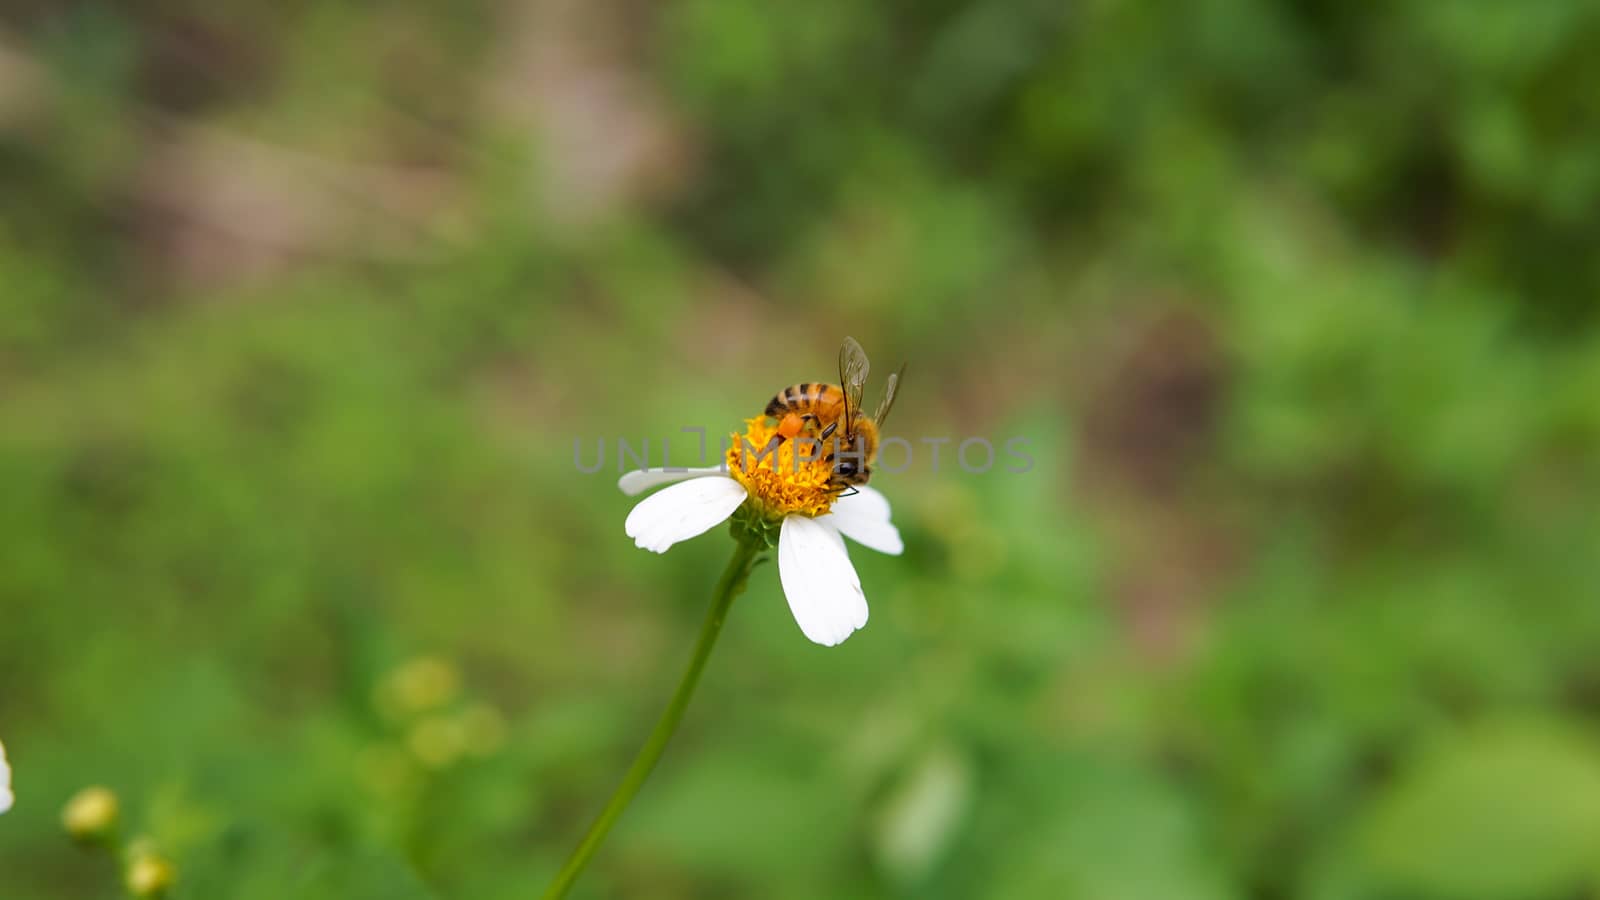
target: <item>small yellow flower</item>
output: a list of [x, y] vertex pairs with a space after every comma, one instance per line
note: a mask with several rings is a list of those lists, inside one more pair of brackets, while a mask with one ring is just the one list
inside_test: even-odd
[[150, 849], [146, 848], [130, 853], [124, 876], [124, 883], [129, 893], [137, 898], [159, 898], [176, 882], [176, 868], [169, 860]]
[[456, 718], [444, 716], [432, 716], [416, 723], [407, 734], [407, 744], [413, 754], [424, 766], [434, 769], [446, 768], [459, 760], [467, 748], [467, 737], [462, 723]]
[[62, 824], [66, 831], [78, 840], [87, 841], [104, 838], [116, 828], [119, 811], [119, 803], [116, 795], [110, 789], [100, 786], [91, 786], [80, 791], [69, 800], [62, 812]]
[[456, 697], [460, 688], [459, 671], [448, 661], [432, 656], [414, 658], [391, 671], [378, 686], [376, 701], [380, 710], [391, 718], [399, 720], [444, 706]]

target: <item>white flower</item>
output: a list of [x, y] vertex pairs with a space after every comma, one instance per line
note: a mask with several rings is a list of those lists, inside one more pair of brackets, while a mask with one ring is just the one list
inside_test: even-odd
[[[638, 546], [661, 554], [674, 544], [703, 533], [727, 520], [749, 498], [755, 498], [772, 519], [780, 521], [777, 554], [780, 581], [794, 618], [807, 638], [825, 646], [837, 645], [867, 623], [869, 609], [843, 540], [844, 536], [880, 552], [897, 555], [904, 551], [900, 534], [890, 519], [890, 502], [874, 488], [862, 485], [851, 496], [828, 497], [825, 514], [811, 515], [785, 509], [814, 500], [810, 493], [798, 502], [788, 495], [781, 499], [759, 496], [761, 480], [734, 478], [722, 467], [673, 471], [658, 469], [634, 471], [623, 475], [618, 486], [630, 496], [664, 484], [672, 485], [638, 502], [625, 521], [625, 530]], [[785, 467], [771, 465], [761, 473], [771, 479]], [[789, 483], [784, 486], [803, 492], [810, 488]]]
[[14, 798], [11, 787], [11, 772], [3, 744], [0, 744], [0, 814], [10, 809], [13, 804]]

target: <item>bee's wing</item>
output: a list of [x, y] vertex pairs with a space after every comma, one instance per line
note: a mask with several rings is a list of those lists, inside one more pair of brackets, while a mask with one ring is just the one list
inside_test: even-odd
[[872, 418], [875, 423], [881, 427], [893, 405], [897, 392], [898, 385], [906, 370], [904, 363], [898, 371], [889, 375], [886, 383], [884, 396]]
[[845, 431], [849, 433], [853, 415], [860, 410], [863, 390], [870, 368], [870, 363], [860, 344], [851, 337], [846, 336], [839, 355], [839, 371], [840, 383], [845, 399]]

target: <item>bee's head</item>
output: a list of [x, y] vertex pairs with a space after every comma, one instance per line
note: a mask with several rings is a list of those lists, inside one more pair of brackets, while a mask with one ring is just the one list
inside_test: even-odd
[[850, 433], [842, 436], [838, 450], [833, 457], [834, 477], [836, 481], [846, 484], [862, 484], [866, 482], [871, 473], [871, 467], [867, 463], [862, 436], [858, 433]]

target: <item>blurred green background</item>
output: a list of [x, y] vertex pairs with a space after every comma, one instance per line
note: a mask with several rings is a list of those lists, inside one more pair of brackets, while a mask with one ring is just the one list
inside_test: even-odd
[[828, 378], [843, 335], [910, 371], [890, 430], [907, 437], [1025, 437], [1037, 464], [1025, 475], [927, 464], [879, 477], [909, 547], [900, 559], [855, 548], [872, 622], [835, 650], [804, 641], [767, 566], [737, 605], [682, 732], [574, 896], [674, 898], [1568, 898], [1600, 896], [1600, 526], [1600, 7], [1597, 3], [937, 0], [919, 3], [556, 0], [480, 3], [20, 3], [0, 15], [0, 729], [16, 771], [17, 808], [0, 819], [0, 893], [8, 900], [117, 896], [117, 867], [60, 832], [59, 808], [77, 788], [101, 782], [123, 797], [124, 835], [150, 835], [179, 865], [179, 898], [525, 898], [540, 892], [613, 786], [672, 688], [729, 545], [719, 531], [655, 557], [626, 539], [614, 457], [594, 476], [574, 471], [574, 438], [660, 442], [687, 425], [732, 430], [786, 383]]

